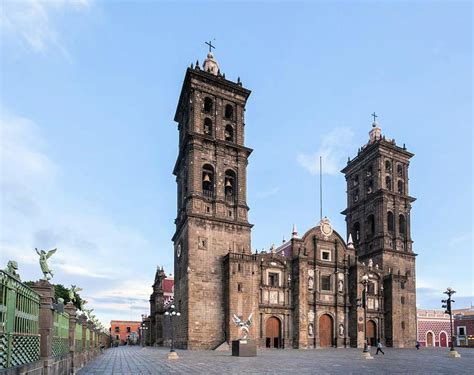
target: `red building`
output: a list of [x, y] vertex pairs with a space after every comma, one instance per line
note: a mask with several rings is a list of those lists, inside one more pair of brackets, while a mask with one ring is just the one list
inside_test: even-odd
[[438, 310], [425, 310], [417, 309], [417, 334], [418, 340], [421, 346], [430, 347], [448, 347], [451, 345], [450, 322], [449, 315], [445, 314], [444, 311]]
[[453, 310], [454, 320], [454, 329], [456, 340], [455, 342], [456, 346], [465, 346], [474, 347], [474, 308], [472, 305], [470, 308], [455, 310]]
[[111, 335], [114, 341], [118, 341], [121, 343], [125, 343], [125, 342], [133, 344], [137, 343], [139, 337], [138, 328], [142, 321], [131, 321], [115, 320], [110, 321], [111, 331]]

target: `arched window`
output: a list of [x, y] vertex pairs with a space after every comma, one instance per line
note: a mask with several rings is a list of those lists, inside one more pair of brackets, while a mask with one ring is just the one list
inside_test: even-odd
[[202, 188], [203, 196], [207, 197], [208, 198], [213, 198], [214, 194], [214, 169], [211, 165], [207, 164], [206, 163], [203, 167], [202, 176]]
[[403, 194], [404, 192], [403, 182], [402, 180], [398, 180], [397, 187], [398, 192], [399, 194]]
[[204, 134], [211, 136], [212, 136], [212, 120], [209, 118], [205, 118], [204, 123]]
[[390, 211], [388, 211], [387, 216], [387, 228], [389, 232], [394, 232], [394, 216], [392, 212]]
[[359, 176], [357, 175], [356, 174], [353, 178], [353, 186], [357, 186], [359, 183]]
[[369, 236], [374, 235], [375, 231], [375, 222], [374, 215], [370, 215], [367, 217], [368, 233]]
[[234, 132], [233, 127], [229, 124], [227, 125], [226, 125], [224, 134], [225, 138], [226, 141], [230, 142], [234, 142]]
[[372, 165], [369, 165], [367, 168], [366, 173], [367, 177], [371, 177], [373, 173], [373, 169]]
[[359, 200], [359, 190], [357, 187], [354, 191], [353, 196], [353, 200], [354, 202], [358, 202]]
[[233, 106], [229, 104], [228, 103], [225, 107], [224, 117], [227, 119], [233, 119]]
[[353, 240], [356, 244], [357, 243], [360, 241], [360, 224], [359, 222], [355, 222], [353, 226], [353, 233], [352, 231], [353, 236]]
[[400, 164], [398, 164], [397, 167], [397, 174], [399, 177], [403, 177], [403, 166]]
[[211, 98], [207, 97], [204, 100], [204, 112], [209, 113], [211, 113], [213, 106], [213, 102]]
[[226, 202], [227, 201], [231, 203], [235, 202], [236, 188], [236, 176], [235, 172], [231, 170], [227, 170], [225, 173], [225, 180], [224, 185]]
[[402, 214], [400, 214], [399, 217], [399, 232], [401, 236], [405, 237], [406, 233], [406, 220], [404, 215]]
[[387, 173], [391, 173], [392, 169], [392, 165], [390, 161], [388, 160], [386, 160], [385, 165], [385, 170]]
[[371, 194], [373, 191], [373, 181], [372, 179], [368, 181], [367, 184], [367, 194]]
[[392, 191], [392, 181], [390, 176], [386, 176], [385, 181], [386, 189], [390, 191]]

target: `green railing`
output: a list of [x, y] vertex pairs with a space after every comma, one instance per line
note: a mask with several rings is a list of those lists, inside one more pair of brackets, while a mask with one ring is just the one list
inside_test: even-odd
[[90, 349], [90, 330], [88, 327], [86, 330], [86, 344], [85, 349], [88, 350]]
[[62, 355], [69, 353], [69, 315], [66, 313], [60, 313], [54, 310], [53, 323], [53, 327], [52, 350], [52, 356], [54, 357]]
[[81, 352], [83, 348], [82, 347], [82, 341], [83, 327], [81, 323], [77, 322], [76, 321], [75, 332], [75, 351], [77, 352]]
[[18, 366], [39, 360], [39, 356], [40, 340], [38, 332], [38, 323], [40, 298], [38, 294], [17, 279], [5, 272], [0, 270], [0, 369]]

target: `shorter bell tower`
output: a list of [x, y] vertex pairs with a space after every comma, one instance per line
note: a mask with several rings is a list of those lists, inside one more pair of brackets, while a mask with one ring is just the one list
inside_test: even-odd
[[387, 344], [399, 347], [414, 345], [416, 338], [416, 311], [415, 254], [412, 249], [411, 226], [411, 207], [415, 199], [409, 195], [408, 175], [410, 160], [415, 154], [408, 152], [405, 146], [399, 147], [394, 140], [384, 137], [374, 114], [374, 120], [369, 136], [369, 141], [359, 149], [356, 157], [348, 161], [347, 165], [342, 171], [345, 175], [347, 186], [347, 208], [342, 212], [346, 217], [347, 231], [352, 237], [359, 261], [367, 263], [370, 259], [384, 268], [385, 314], [385, 332]]

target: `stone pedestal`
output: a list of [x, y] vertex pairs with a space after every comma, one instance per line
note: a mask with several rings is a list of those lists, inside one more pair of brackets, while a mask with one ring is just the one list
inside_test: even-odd
[[173, 352], [169, 352], [167, 355], [167, 359], [174, 360], [179, 359], [179, 358], [178, 354], [174, 351]]
[[455, 349], [454, 351], [450, 350], [448, 353], [448, 356], [451, 358], [460, 358], [461, 356]]
[[365, 359], [369, 360], [373, 360], [375, 358], [369, 353], [371, 352], [362, 352], [362, 358]]
[[246, 339], [247, 340], [233, 340], [232, 343], [232, 356], [251, 357], [256, 356], [257, 354], [257, 350], [256, 343], [254, 340], [250, 340]]

